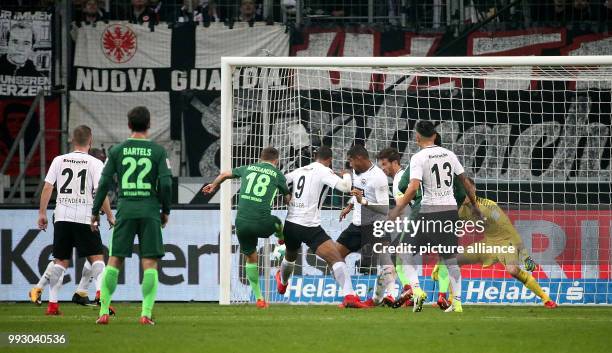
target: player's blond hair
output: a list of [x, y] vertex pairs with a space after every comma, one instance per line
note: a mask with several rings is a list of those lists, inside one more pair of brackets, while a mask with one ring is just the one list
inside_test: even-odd
[[73, 144], [78, 145], [76, 146], [84, 147], [88, 145], [92, 136], [92, 132], [91, 128], [85, 125], [79, 125], [73, 130], [72, 139]]

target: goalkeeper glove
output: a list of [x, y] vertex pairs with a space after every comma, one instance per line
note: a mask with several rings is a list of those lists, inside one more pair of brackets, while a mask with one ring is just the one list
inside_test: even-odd
[[524, 265], [526, 270], [530, 272], [533, 272], [536, 268], [536, 264], [534, 260], [529, 256], [527, 256], [524, 260]]

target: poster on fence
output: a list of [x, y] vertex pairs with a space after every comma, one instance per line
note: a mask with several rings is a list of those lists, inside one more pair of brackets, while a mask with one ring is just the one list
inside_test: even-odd
[[52, 82], [52, 14], [44, 11], [37, 11], [33, 12], [27, 11], [22, 12], [18, 11], [0, 10], [0, 96], [23, 97], [35, 96], [41, 88], [49, 92]]

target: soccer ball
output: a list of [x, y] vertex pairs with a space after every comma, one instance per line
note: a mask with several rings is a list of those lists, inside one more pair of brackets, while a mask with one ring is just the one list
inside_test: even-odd
[[270, 255], [270, 257], [271, 261], [281, 261], [285, 254], [286, 250], [286, 246], [283, 244], [281, 245], [276, 245], [273, 251]]

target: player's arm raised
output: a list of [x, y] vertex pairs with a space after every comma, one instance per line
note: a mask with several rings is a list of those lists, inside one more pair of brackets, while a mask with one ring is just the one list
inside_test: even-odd
[[225, 180], [230, 179], [237, 177], [232, 171], [225, 171], [223, 172], [222, 172], [215, 178], [213, 182], [206, 185], [202, 188], [202, 192], [205, 194], [209, 194], [214, 192], [219, 186], [219, 185], [225, 181]]
[[[323, 183], [331, 188], [339, 191], [345, 193], [351, 192], [352, 182], [352, 178], [350, 173], [344, 170], [337, 174], [340, 175], [335, 174], [330, 168], [328, 174], [323, 175]], [[351, 201], [347, 205], [341, 212], [339, 216], [339, 220], [341, 221], [351, 212], [353, 208], [353, 204], [352, 202], [354, 198], [351, 198]]]

